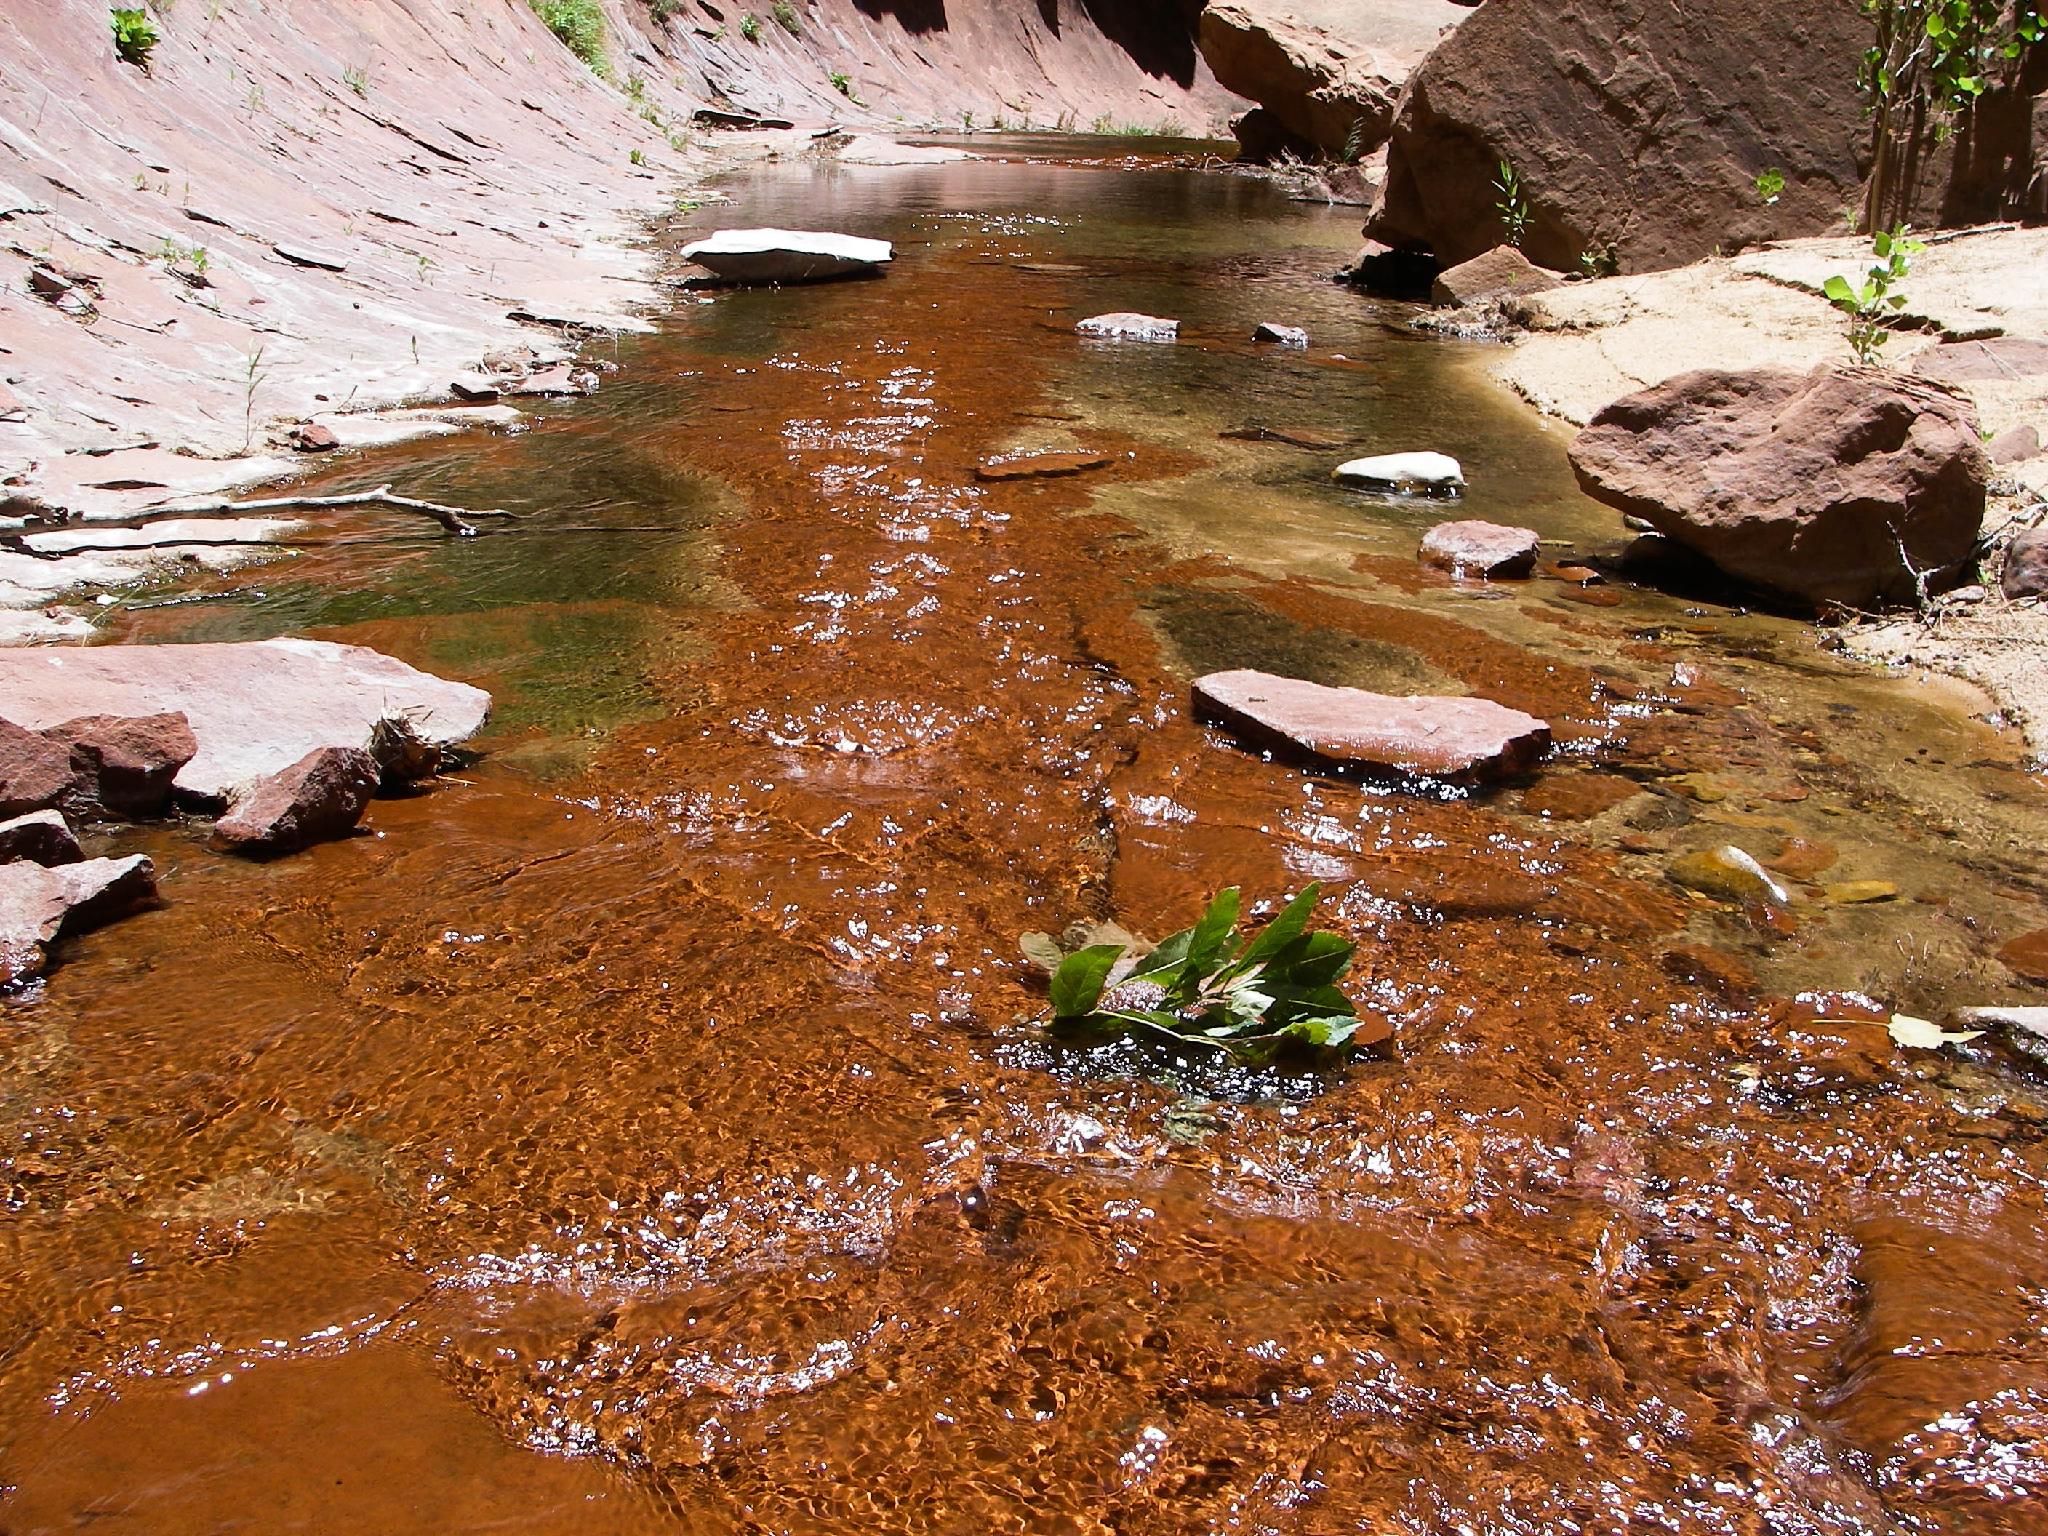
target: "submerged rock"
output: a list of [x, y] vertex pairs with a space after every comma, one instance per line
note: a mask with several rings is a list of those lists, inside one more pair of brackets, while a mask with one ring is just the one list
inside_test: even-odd
[[1131, 312], [1113, 312], [1083, 319], [1076, 324], [1076, 331], [1090, 338], [1158, 342], [1170, 342], [1178, 339], [1179, 320], [1152, 316]]
[[1342, 483], [1377, 490], [1437, 496], [1455, 496], [1463, 491], [1466, 485], [1459, 462], [1448, 455], [1425, 451], [1399, 453], [1358, 458], [1339, 465], [1333, 472], [1333, 478]]
[[1997, 958], [2015, 973], [2031, 981], [2048, 983], [2048, 927], [2024, 934], [2008, 942], [1997, 953]]
[[1740, 905], [1789, 906], [1791, 895], [1750, 855], [1734, 845], [1724, 845], [1683, 856], [1672, 863], [1666, 873], [1673, 882], [1714, 899]]
[[1252, 340], [1256, 343], [1269, 343], [1298, 348], [1307, 348], [1311, 342], [1306, 329], [1269, 322], [1261, 322], [1255, 327]]
[[980, 460], [975, 469], [976, 479], [995, 482], [1036, 478], [1063, 477], [1106, 467], [1112, 462], [1108, 456], [1083, 452], [1052, 451], [991, 457]]
[[1538, 534], [1531, 529], [1506, 526], [1475, 519], [1440, 524], [1426, 532], [1418, 552], [1422, 563], [1459, 575], [1489, 578], [1517, 578], [1532, 573], [1541, 543]]
[[1829, 902], [1839, 905], [1854, 905], [1887, 902], [1895, 899], [1899, 894], [1899, 888], [1892, 882], [1876, 879], [1867, 879], [1833, 883], [1824, 887], [1824, 895]]
[[1882, 370], [1823, 367], [1807, 373], [1779, 369], [1690, 371], [1629, 396], [1598, 412], [1568, 450], [1581, 486], [1596, 499], [1641, 518], [1743, 581], [1810, 603], [1858, 606], [1915, 601], [1921, 582], [1945, 584], [1973, 559], [1990, 474], [1968, 401], [1944, 386]]
[[891, 242], [829, 232], [756, 228], [720, 230], [683, 248], [681, 255], [728, 282], [742, 284], [783, 284], [821, 281], [875, 272], [894, 258]]
[[216, 847], [247, 856], [266, 857], [295, 851], [313, 842], [339, 837], [354, 829], [379, 785], [381, 773], [377, 760], [365, 749], [321, 746], [281, 772], [259, 781], [250, 791], [235, 800], [229, 813], [215, 823], [212, 840]]
[[1336, 688], [1250, 670], [1237, 670], [1203, 676], [1192, 685], [1196, 718], [1224, 726], [1259, 748], [1379, 775], [1460, 783], [1487, 782], [1513, 777], [1533, 767], [1551, 741], [1547, 722], [1485, 699], [1451, 696], [1398, 697], [1349, 688]]
[[49, 867], [26, 861], [0, 865], [0, 986], [38, 976], [47, 964], [47, 946], [62, 932], [74, 932], [114, 918], [155, 896], [154, 863], [144, 855], [118, 859], [104, 858]]
[[41, 810], [0, 822], [0, 865], [22, 859], [48, 867], [77, 862], [84, 857], [73, 831], [61, 813], [55, 810]]
[[182, 645], [115, 645], [56, 650], [0, 650], [0, 692], [18, 725], [41, 728], [89, 714], [138, 716], [172, 709], [184, 713], [197, 744], [197, 753], [174, 774], [174, 789], [185, 797], [215, 804], [292, 765], [318, 746], [342, 746], [371, 751], [388, 772], [420, 771], [421, 753], [411, 751], [404, 766], [394, 761], [393, 742], [414, 741], [437, 753], [473, 736], [488, 716], [491, 697], [481, 689], [431, 675], [367, 648], [291, 638], [256, 642]]

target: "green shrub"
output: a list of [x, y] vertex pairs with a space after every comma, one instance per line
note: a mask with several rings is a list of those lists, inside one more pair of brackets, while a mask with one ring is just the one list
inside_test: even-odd
[[1925, 249], [1923, 243], [1911, 240], [1906, 226], [1900, 225], [1889, 231], [1880, 230], [1873, 238], [1874, 264], [1868, 269], [1867, 280], [1859, 285], [1840, 275], [1828, 277], [1823, 290], [1827, 300], [1848, 317], [1847, 340], [1857, 363], [1868, 366], [1877, 364], [1889, 333], [1884, 322], [1906, 307], [1907, 297], [1894, 289], [1909, 275], [1911, 258]]
[[801, 32], [801, 24], [794, 6], [790, 0], [774, 0], [772, 14], [776, 23], [791, 36], [798, 36]]
[[159, 35], [145, 9], [113, 7], [109, 13], [116, 56], [122, 61], [147, 71], [151, 52], [159, 41]]
[[1219, 892], [1198, 924], [1150, 948], [1113, 927], [1093, 934], [1113, 941], [1087, 944], [1067, 954], [1047, 934], [1025, 934], [1021, 944], [1028, 959], [1051, 972], [1051, 1028], [1055, 1034], [1077, 1039], [1132, 1034], [1160, 1039], [1177, 1048], [1192, 1046], [1255, 1066], [1285, 1054], [1348, 1053], [1362, 1024], [1351, 1001], [1336, 985], [1351, 961], [1355, 946], [1339, 934], [1307, 930], [1321, 887], [1312, 882], [1257, 934], [1246, 938], [1239, 933], [1240, 896], [1236, 887]]
[[761, 24], [758, 16], [749, 13], [744, 15], [740, 23], [740, 31], [743, 38], [751, 43], [759, 40], [761, 28]]
[[844, 97], [852, 98], [853, 92], [849, 75], [845, 71], [834, 70], [829, 73], [829, 81], [833, 88]]
[[587, 66], [602, 77], [610, 78], [611, 68], [606, 51], [606, 25], [598, 0], [529, 0], [532, 8], [546, 27]]

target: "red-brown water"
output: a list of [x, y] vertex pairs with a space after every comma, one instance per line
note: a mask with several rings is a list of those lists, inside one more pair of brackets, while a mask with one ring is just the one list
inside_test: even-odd
[[[1632, 591], [1602, 607], [1556, 576], [1490, 593], [1418, 572], [1413, 543], [1436, 510], [1358, 500], [1326, 483], [1331, 454], [1217, 436], [1262, 423], [1367, 447], [1442, 447], [1467, 461], [1471, 514], [1532, 523], [1584, 556], [1617, 547], [1620, 530], [1572, 491], [1559, 440], [1472, 376], [1473, 354], [1400, 334], [1401, 314], [1326, 285], [1356, 216], [1286, 205], [1260, 184], [1172, 173], [981, 165], [890, 173], [766, 170], [693, 221], [838, 226], [900, 241], [884, 280], [683, 303], [592, 400], [550, 409], [533, 431], [396, 452], [339, 476], [536, 514], [513, 534], [453, 543], [371, 521], [210, 601], [135, 610], [127, 633], [167, 640], [298, 630], [370, 644], [495, 689], [501, 713], [477, 763], [418, 797], [378, 802], [366, 836], [256, 868], [208, 854], [196, 827], [120, 834], [160, 859], [167, 906], [68, 946], [48, 984], [3, 1006], [0, 1530], [128, 1532], [2019, 1532], [2048, 1529], [2048, 1275], [2039, 1069], [1990, 1039], [1937, 1055], [1899, 1051], [1870, 1009], [1789, 996], [1852, 987], [1913, 1011], [2030, 997], [1988, 952], [2042, 921], [2039, 779], [1957, 702], [1835, 664], [1800, 625]], [[1331, 888], [1324, 919], [1362, 942], [1354, 993], [1395, 1029], [1388, 1054], [1321, 1078], [1179, 1077], [1132, 1053], [1059, 1054], [1030, 1027], [1016, 935], [1091, 917], [1162, 933], [1224, 883], [1275, 899], [1315, 877]], [[1461, 802], [1366, 790], [1258, 759], [1187, 719], [1187, 679], [1220, 664], [1487, 694], [1555, 721], [1561, 750], [1531, 785]], [[1676, 853], [1732, 840], [1767, 855], [1789, 836], [1830, 845], [1834, 878], [1892, 878], [1898, 902], [1834, 908], [1813, 889], [1776, 929], [1684, 893], [1662, 876]], [[1060, 481], [977, 484], [979, 456], [1034, 445], [1111, 453], [1111, 470]], [[1178, 347], [1084, 346], [1072, 319], [1126, 306], [1184, 317]], [[1262, 356], [1241, 339], [1263, 317], [1308, 324], [1316, 353]]]

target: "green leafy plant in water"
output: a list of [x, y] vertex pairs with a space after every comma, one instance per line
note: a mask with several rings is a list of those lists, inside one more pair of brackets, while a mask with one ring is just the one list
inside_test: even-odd
[[790, 0], [775, 0], [771, 12], [774, 20], [783, 30], [792, 36], [798, 36], [801, 32], [801, 23], [797, 12]]
[[1320, 896], [1320, 885], [1311, 883], [1255, 936], [1239, 933], [1240, 893], [1234, 886], [1218, 893], [1198, 923], [1149, 949], [1121, 930], [1108, 930], [1112, 942], [1090, 943], [1068, 954], [1046, 933], [1025, 934], [1021, 944], [1028, 959], [1051, 971], [1051, 1030], [1058, 1036], [1081, 1039], [1132, 1034], [1205, 1049], [1249, 1065], [1261, 1065], [1287, 1052], [1348, 1054], [1362, 1023], [1348, 997], [1336, 985], [1353, 958], [1353, 943], [1334, 932], [1310, 932], [1307, 926]]
[[1530, 209], [1518, 174], [1509, 160], [1501, 159], [1493, 186], [1500, 195], [1495, 204], [1501, 223], [1505, 243], [1517, 248], [1522, 246], [1530, 216]]
[[118, 59], [148, 72], [150, 54], [159, 41], [159, 34], [144, 8], [110, 8], [110, 17], [114, 46]]
[[761, 29], [761, 22], [757, 15], [749, 13], [743, 16], [739, 24], [739, 29], [743, 38], [751, 43], [759, 40]]
[[1822, 289], [1829, 302], [1848, 317], [1848, 342], [1858, 364], [1876, 365], [1889, 334], [1884, 321], [1904, 309], [1908, 298], [1896, 289], [1910, 273], [1911, 257], [1925, 249], [1924, 244], [1910, 239], [1907, 227], [1901, 224], [1888, 231], [1878, 231], [1873, 240], [1874, 263], [1868, 270], [1866, 280], [1860, 285], [1839, 274], [1827, 279]]
[[1774, 168], [1759, 173], [1755, 179], [1755, 189], [1760, 200], [1766, 205], [1774, 205], [1782, 195], [1786, 184], [1785, 176], [1781, 170]]
[[529, 0], [532, 8], [549, 31], [585, 64], [603, 78], [611, 78], [611, 66], [606, 50], [606, 23], [597, 0]]

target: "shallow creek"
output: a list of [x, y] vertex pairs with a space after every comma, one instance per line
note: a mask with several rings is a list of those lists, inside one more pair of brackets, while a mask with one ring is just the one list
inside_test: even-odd
[[[1351, 453], [1428, 446], [1462, 458], [1472, 487], [1459, 513], [1538, 527], [1558, 558], [1613, 555], [1622, 531], [1572, 486], [1563, 439], [1483, 379], [1484, 350], [1412, 335], [1405, 314], [1325, 281], [1355, 242], [1357, 211], [1290, 204], [1264, 183], [1164, 169], [979, 163], [906, 170], [765, 166], [662, 238], [762, 222], [894, 238], [898, 262], [876, 282], [679, 299], [658, 335], [621, 344], [603, 389], [508, 435], [473, 435], [351, 461], [326, 478], [532, 514], [512, 532], [458, 542], [381, 517], [337, 522], [301, 555], [124, 618], [124, 637], [171, 641], [302, 633], [372, 645], [494, 690], [499, 712], [473, 767], [371, 811], [372, 834], [261, 868], [221, 861], [180, 828], [120, 834], [163, 866], [167, 906], [71, 945], [46, 986], [0, 1009], [7, 1215], [0, 1232], [0, 1530], [30, 1531], [1980, 1532], [2038, 1530], [2048, 1469], [2048, 1086], [1994, 1041], [1908, 1054], [1837, 989], [1912, 1011], [2037, 999], [1990, 952], [2043, 922], [2042, 782], [1966, 700], [1837, 663], [1802, 624], [1556, 573], [1489, 588], [1421, 571], [1413, 550], [1443, 507], [1360, 498], [1326, 478]], [[1162, 934], [1231, 882], [1265, 899], [1323, 879], [1326, 921], [1361, 940], [1355, 995], [1395, 1031], [1385, 1053], [1321, 1078], [1180, 1078], [1129, 1052], [1055, 1053], [1030, 1027], [1016, 936], [1091, 916]], [[1463, 801], [1390, 793], [1260, 760], [1187, 718], [1189, 678], [1246, 665], [1337, 683], [1481, 693], [1555, 721], [1560, 747], [1530, 784]], [[1768, 857], [1789, 837], [1824, 846], [1789, 920], [1763, 925], [1668, 882], [1673, 857], [1728, 841]], [[1032, 447], [1086, 447], [1114, 464], [1073, 479], [978, 484], [978, 457]], [[1075, 318], [1125, 307], [1181, 317], [1178, 346], [1080, 343]], [[1831, 906], [1820, 883], [1889, 879], [1897, 901]], [[1257, 319], [1306, 325], [1309, 354], [1251, 347]], [[1222, 435], [1258, 425], [1329, 439], [1328, 451]]]

